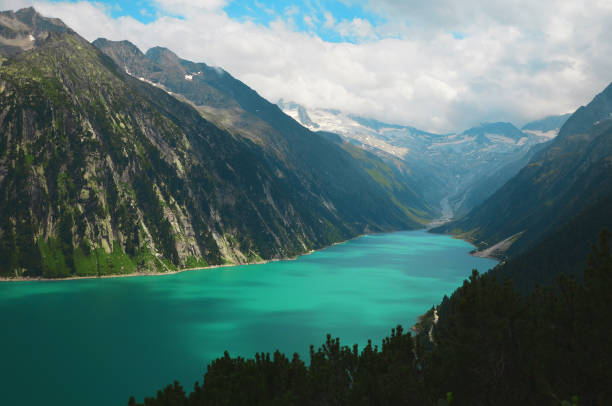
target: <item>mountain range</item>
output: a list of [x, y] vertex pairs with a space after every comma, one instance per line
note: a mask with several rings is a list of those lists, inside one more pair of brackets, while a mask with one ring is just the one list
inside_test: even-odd
[[[438, 134], [403, 125], [391, 124], [330, 109], [309, 109], [292, 102], [280, 101], [277, 106], [220, 68], [182, 59], [169, 49], [154, 47], [144, 53], [128, 41], [85, 40], [58, 19], [45, 18], [31, 8], [0, 13], [0, 211], [1, 276], [58, 277], [169, 270], [227, 263], [242, 263], [289, 257], [365, 233], [423, 227], [436, 218], [455, 219], [433, 231], [451, 233], [475, 243], [483, 255], [493, 255], [509, 260], [493, 271], [520, 281], [519, 268], [533, 267], [538, 258], [550, 258], [539, 280], [544, 281], [565, 265], [555, 263], [553, 247], [562, 245], [582, 259], [598, 231], [609, 220], [612, 92], [609, 87], [574, 114], [549, 117], [518, 127], [506, 122], [485, 123], [458, 133]], [[580, 245], [572, 235], [583, 235]]]
[[307, 130], [251, 89], [222, 70], [182, 60], [165, 48], [153, 48], [145, 55], [129, 42], [96, 41], [94, 46], [57, 19], [45, 18], [32, 8], [0, 13], [1, 56], [0, 77], [0, 214], [0, 257], [8, 259], [0, 264], [0, 275], [62, 277], [154, 270], [164, 271], [209, 264], [240, 263], [287, 257], [365, 233], [420, 227], [435, 214], [398, 168], [389, 166], [375, 155]]
[[582, 279], [588, 254], [602, 228], [612, 228], [612, 146], [612, 90], [609, 86], [587, 105], [570, 114], [551, 116], [525, 124], [520, 129], [510, 123], [485, 123], [459, 133], [435, 134], [412, 127], [385, 123], [329, 109], [308, 109], [293, 102], [280, 101], [279, 106], [287, 113], [313, 130], [334, 131], [350, 142], [360, 145], [386, 159], [392, 157], [407, 162], [435, 181], [436, 187], [433, 193], [420, 185], [431, 205], [436, 206], [435, 199], [440, 198], [439, 208], [445, 220], [454, 219], [431, 231], [449, 233], [474, 243], [478, 247], [475, 255], [495, 256], [503, 262], [490, 272], [501, 280], [509, 279], [525, 294], [533, 290], [537, 284], [552, 286], [558, 275], [564, 273]]
[[566, 120], [557, 137], [538, 151], [520, 171], [485, 201], [463, 217], [442, 226], [434, 231], [453, 233], [473, 242], [483, 251], [510, 260], [494, 271], [503, 278], [509, 278], [526, 290], [534, 287], [536, 283], [551, 284], [559, 273], [573, 274], [581, 280], [587, 255], [601, 228], [612, 228], [612, 124], [612, 84], [586, 105], [581, 107]]
[[458, 133], [436, 134], [408, 126], [384, 123], [377, 120], [358, 116], [331, 109], [308, 109], [294, 102], [280, 100], [278, 104], [284, 112], [312, 130], [337, 133], [346, 140], [378, 154], [383, 159], [399, 159], [409, 165], [422, 182], [418, 184], [430, 204], [445, 213], [445, 217], [464, 214], [482, 201], [519, 171], [540, 146], [554, 137], [569, 115], [553, 116], [526, 124], [521, 130], [508, 122], [485, 123]]

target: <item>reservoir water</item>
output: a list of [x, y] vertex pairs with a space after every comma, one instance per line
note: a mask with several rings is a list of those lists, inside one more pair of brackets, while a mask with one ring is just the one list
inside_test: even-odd
[[469, 256], [472, 246], [463, 241], [422, 231], [414, 231], [365, 236], [294, 260], [187, 272], [172, 275], [42, 282], [0, 282], [0, 405], [126, 405], [131, 394], [140, 401], [177, 378], [189, 392], [197, 378], [200, 382], [208, 362], [228, 351], [232, 355], [253, 356], [255, 352], [271, 352], [278, 349], [289, 355], [298, 351], [307, 362], [309, 344], [320, 346], [328, 332], [349, 346], [357, 342], [361, 348], [370, 337], [376, 344], [398, 324], [408, 328], [425, 312], [461, 284], [474, 267], [483, 272], [495, 265], [496, 261]]

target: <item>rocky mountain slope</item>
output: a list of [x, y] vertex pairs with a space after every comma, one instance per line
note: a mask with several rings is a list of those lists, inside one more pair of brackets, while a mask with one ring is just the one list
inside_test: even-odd
[[[601, 202], [608, 202], [612, 188], [612, 84], [585, 107], [580, 107], [564, 124], [557, 137], [536, 154], [524, 168], [486, 201], [461, 219], [444, 226], [439, 230], [459, 234], [483, 247], [490, 246], [513, 235], [518, 237], [506, 253], [512, 256], [542, 241], [548, 234], [561, 227], [580, 214], [589, 217], [590, 206], [601, 216], [608, 217], [612, 209], [608, 204], [600, 208]], [[600, 228], [602, 220], [591, 223]], [[596, 237], [598, 230], [591, 230], [592, 238]], [[586, 257], [586, 253], [579, 253], [581, 257]]]
[[[241, 125], [221, 126], [203, 118], [191, 99], [132, 76], [144, 75], [145, 71], [127, 71], [59, 21], [41, 17], [32, 8], [15, 12], [2, 12], [0, 22], [2, 40], [35, 37], [34, 43], [17, 46], [15, 40], [1, 50], [3, 60], [0, 66], [0, 236], [0, 275], [58, 277], [172, 269], [228, 262], [242, 262], [290, 256], [367, 232], [418, 227], [431, 213], [416, 193], [376, 157], [368, 157], [367, 164], [377, 163], [377, 173], [338, 144], [306, 130], [231, 76], [200, 64], [190, 73], [205, 72], [221, 78], [203, 92], [186, 93], [212, 109], [232, 106], [240, 117], [258, 117], [262, 131], [233, 131]], [[151, 50], [151, 58], [168, 66], [177, 62], [166, 49]], [[183, 74], [180, 79], [187, 84], [195, 83]], [[400, 201], [402, 196], [414, 199]], [[252, 121], [243, 124], [247, 129]]]
[[[434, 215], [434, 210], [424, 200], [415, 175], [404, 163], [390, 161], [386, 163], [374, 155], [358, 150], [325, 135], [317, 136], [282, 112], [278, 107], [259, 96], [256, 92], [221, 69], [201, 63], [196, 63], [182, 59], [166, 48], [155, 47], [144, 53], [127, 41], [116, 42], [100, 38], [92, 43], [131, 75], [162, 89], [193, 106], [208, 120], [230, 132], [237, 137], [252, 141], [285, 162], [289, 162], [297, 170], [317, 180], [326, 179], [328, 191], [333, 192], [337, 186], [347, 187], [356, 173], [365, 172], [371, 177], [365, 181], [377, 183], [387, 197], [417, 224]], [[338, 146], [331, 146], [332, 151], [345, 150], [354, 160], [351, 166], [339, 166], [337, 161], [329, 156], [330, 140]], [[349, 212], [357, 209], [353, 204], [342, 209]], [[363, 199], [373, 198], [363, 195]]]
[[9, 11], [0, 12], [0, 61], [6, 57], [16, 55], [24, 51], [32, 49], [46, 39], [49, 31], [60, 32], [73, 32], [61, 20], [57, 19], [41, 17], [33, 8], [27, 8], [17, 12]]

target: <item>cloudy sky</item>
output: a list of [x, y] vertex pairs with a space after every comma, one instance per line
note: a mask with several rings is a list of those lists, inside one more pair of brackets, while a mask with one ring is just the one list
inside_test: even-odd
[[15, 9], [33, 4], [42, 14], [60, 18], [90, 41], [102, 36], [114, 40], [128, 39], [144, 51], [158, 45], [170, 48], [183, 58], [222, 67], [273, 102], [281, 98], [298, 102], [308, 107], [333, 108], [394, 123], [406, 124], [433, 131], [446, 132], [461, 130], [486, 121], [510, 121], [518, 125], [551, 114], [570, 112], [587, 103], [612, 80], [612, 0], [350, 0], [242, 1], [222, 0], [78, 1], [0, 0], [0, 9]]

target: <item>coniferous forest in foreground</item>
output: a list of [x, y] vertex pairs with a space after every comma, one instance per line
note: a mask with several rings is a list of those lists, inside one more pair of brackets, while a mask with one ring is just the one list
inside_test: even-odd
[[[416, 337], [399, 326], [378, 346], [370, 343], [360, 351], [356, 346], [352, 348], [329, 336], [324, 344], [316, 350], [311, 345], [309, 366], [294, 353], [292, 359], [281, 353], [255, 355], [252, 359], [232, 358], [227, 352], [209, 365], [202, 384], [196, 382], [192, 392], [176, 381], [142, 403], [146, 406], [247, 405], [490, 405], [603, 405], [612, 403], [612, 337], [610, 329], [612, 325], [612, 257], [610, 249], [610, 233], [604, 230], [589, 256], [582, 284], [571, 277], [560, 276], [552, 288], [537, 287], [527, 296], [520, 294], [509, 281], [500, 282], [493, 274], [473, 272], [469, 279], [435, 309], [439, 321], [433, 323], [434, 308], [418, 325]], [[132, 397], [128, 405], [141, 404]]]

